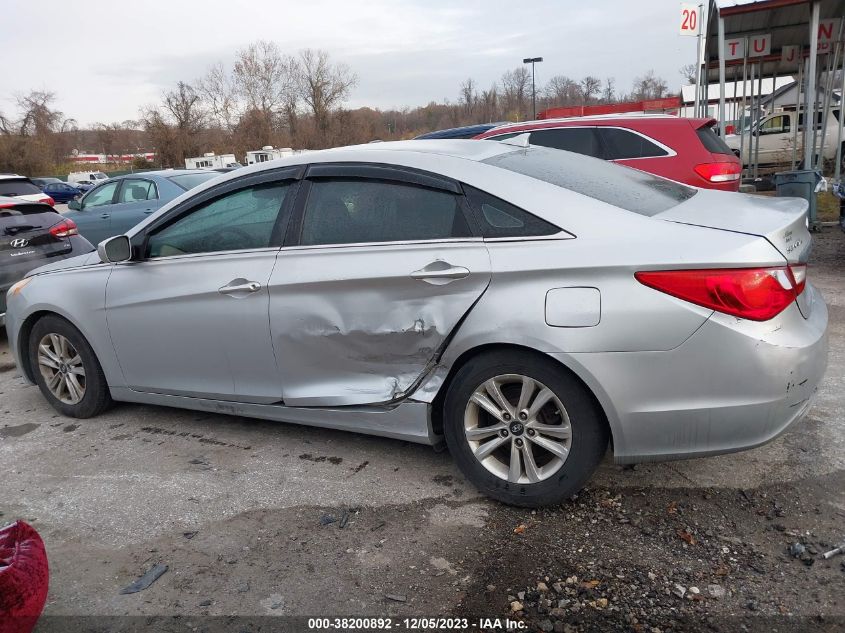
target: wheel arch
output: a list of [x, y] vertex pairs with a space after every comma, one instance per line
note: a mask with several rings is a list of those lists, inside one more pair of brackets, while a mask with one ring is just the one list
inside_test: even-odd
[[527, 346], [510, 343], [487, 343], [465, 350], [456, 358], [431, 403], [431, 426], [434, 433], [441, 437], [443, 433], [443, 412], [446, 396], [457, 372], [473, 359], [484, 353], [502, 351], [525, 353], [552, 361], [581, 384], [591, 396], [607, 427], [610, 435], [611, 450], [613, 450], [617, 440], [621, 440], [621, 432], [615, 410], [608, 396], [595, 379], [570, 357], [571, 362], [566, 363], [557, 355], [551, 355]]
[[[86, 335], [83, 329], [67, 315], [55, 310], [45, 309], [37, 309], [25, 317], [19, 328], [17, 339], [17, 348], [22, 370], [28, 380], [35, 383], [35, 376], [33, 368], [30, 362], [29, 348], [30, 336], [33, 328], [38, 321], [48, 316], [54, 316], [66, 321], [80, 332], [91, 346], [91, 341]], [[93, 353], [99, 357], [95, 349]]]

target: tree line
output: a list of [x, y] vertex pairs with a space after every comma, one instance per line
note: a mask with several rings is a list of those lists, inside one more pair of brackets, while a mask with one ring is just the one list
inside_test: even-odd
[[[425, 106], [383, 110], [366, 107], [351, 109], [344, 107], [359, 79], [346, 64], [333, 60], [326, 51], [309, 49], [286, 55], [275, 42], [257, 41], [237, 51], [230, 64], [218, 63], [209, 67], [204, 75], [192, 81], [180, 81], [162, 94], [158, 102], [140, 107], [138, 120], [96, 124], [85, 129], [54, 108], [55, 94], [38, 89], [17, 97], [13, 114], [7, 116], [0, 110], [0, 170], [40, 176], [62, 168], [72, 150], [119, 154], [153, 151], [157, 153], [157, 166], [183, 167], [185, 158], [209, 152], [234, 153], [241, 160], [246, 151], [268, 146], [314, 149], [379, 140], [406, 139], [427, 131], [476, 123], [526, 120], [532, 116], [531, 72], [524, 64], [503, 73], [499, 80], [484, 89], [471, 77], [460, 83], [455, 101], [431, 102]], [[537, 88], [537, 111], [556, 106], [586, 105], [666, 97], [668, 83], [650, 70], [635, 79], [629, 92], [618, 91], [614, 78], [553, 76]]]

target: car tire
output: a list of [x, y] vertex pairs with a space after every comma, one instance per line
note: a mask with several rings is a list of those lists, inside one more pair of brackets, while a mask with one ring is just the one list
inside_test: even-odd
[[[594, 397], [577, 378], [550, 358], [527, 352], [494, 351], [481, 354], [462, 366], [451, 381], [444, 403], [444, 433], [447, 445], [461, 472], [484, 494], [510, 505], [536, 507], [560, 503], [579, 491], [595, 470], [608, 449], [609, 433], [605, 417]], [[500, 401], [493, 394], [498, 388], [498, 395], [505, 397], [507, 409], [495, 403]], [[532, 389], [527, 400], [522, 400], [524, 389]], [[492, 403], [499, 416], [489, 412]], [[514, 467], [514, 450], [519, 456]], [[494, 434], [491, 427], [499, 429]]]
[[78, 329], [61, 317], [50, 315], [37, 320], [30, 333], [28, 347], [29, 360], [35, 380], [44, 396], [57, 411], [66, 416], [77, 418], [88, 418], [96, 416], [108, 409], [113, 403], [102, 368], [88, 342]]

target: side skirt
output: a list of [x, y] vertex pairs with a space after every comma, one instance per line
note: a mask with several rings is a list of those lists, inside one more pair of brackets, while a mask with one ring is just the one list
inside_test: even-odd
[[329, 408], [306, 407], [244, 403], [140, 392], [124, 387], [110, 387], [112, 398], [117, 401], [121, 401], [165, 406], [299, 424], [310, 426], [355, 432], [434, 446], [439, 444], [443, 438], [433, 433], [430, 422], [429, 403], [406, 401], [392, 407], [370, 406], [353, 406]]

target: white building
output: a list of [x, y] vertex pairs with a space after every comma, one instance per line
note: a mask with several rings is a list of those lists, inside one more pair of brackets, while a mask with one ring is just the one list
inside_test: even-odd
[[204, 154], [200, 157], [185, 158], [185, 167], [188, 169], [208, 169], [233, 168], [242, 166], [236, 159], [234, 154], [230, 154], [216, 155], [212, 152]]
[[274, 148], [271, 144], [263, 147], [259, 150], [247, 151], [245, 158], [246, 165], [251, 165], [294, 155], [302, 152], [304, 150], [294, 150], [290, 148]]

